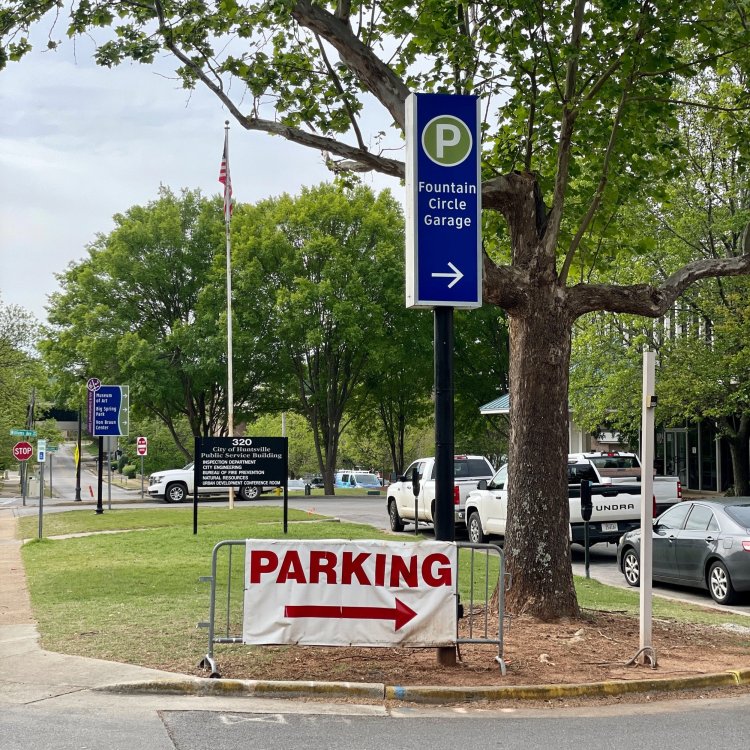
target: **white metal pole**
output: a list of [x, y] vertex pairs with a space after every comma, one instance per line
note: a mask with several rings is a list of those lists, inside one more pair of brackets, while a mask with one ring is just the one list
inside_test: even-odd
[[655, 390], [655, 353], [651, 351], [644, 351], [643, 366], [643, 394], [641, 436], [641, 542], [640, 565], [640, 644], [639, 661], [644, 664], [649, 663], [655, 667], [656, 659], [652, 643], [652, 551], [653, 499], [654, 432], [656, 399]]
[[[226, 173], [224, 183], [224, 210], [226, 249], [226, 284], [227, 306], [227, 428], [228, 436], [232, 437], [234, 433], [233, 357], [232, 304], [231, 261], [231, 245], [230, 230], [232, 193], [229, 160], [229, 147], [228, 143], [229, 129], [229, 123], [227, 119], [225, 126], [224, 160]], [[228, 493], [229, 509], [234, 507], [234, 489], [230, 487]]]

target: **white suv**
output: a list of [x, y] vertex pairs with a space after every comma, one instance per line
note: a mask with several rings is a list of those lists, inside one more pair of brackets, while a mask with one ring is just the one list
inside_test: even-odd
[[[192, 462], [181, 469], [159, 471], [150, 475], [148, 491], [149, 495], [156, 498], [162, 498], [167, 502], [184, 502], [194, 491], [194, 463]], [[253, 500], [258, 498], [262, 492], [270, 492], [274, 487], [263, 487], [252, 485], [244, 485], [235, 489], [241, 500]], [[198, 496], [228, 495], [228, 487], [198, 487]]]

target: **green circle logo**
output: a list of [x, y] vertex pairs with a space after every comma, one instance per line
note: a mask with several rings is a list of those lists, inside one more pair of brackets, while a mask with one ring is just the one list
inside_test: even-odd
[[426, 155], [435, 163], [441, 166], [448, 167], [456, 166], [464, 161], [471, 153], [473, 141], [471, 130], [462, 120], [451, 115], [442, 115], [432, 119], [424, 128], [422, 132], [422, 146]]

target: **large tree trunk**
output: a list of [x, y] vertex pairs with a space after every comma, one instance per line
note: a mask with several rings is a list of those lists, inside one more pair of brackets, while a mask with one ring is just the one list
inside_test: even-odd
[[566, 469], [569, 440], [568, 385], [572, 323], [553, 284], [541, 288], [521, 313], [510, 317], [510, 395], [511, 423], [509, 457], [508, 524], [505, 541], [506, 569], [512, 578], [506, 601], [507, 610], [515, 614], [530, 613], [545, 621], [579, 614], [572, 576], [569, 546], [569, 511]]
[[740, 420], [739, 427], [733, 435], [728, 438], [734, 479], [734, 496], [750, 496], [750, 448], [749, 444], [750, 434], [750, 415], [743, 415]]

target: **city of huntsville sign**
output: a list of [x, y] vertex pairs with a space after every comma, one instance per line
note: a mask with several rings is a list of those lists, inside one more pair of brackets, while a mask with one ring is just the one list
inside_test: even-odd
[[196, 487], [239, 487], [245, 485], [257, 485], [278, 487], [285, 486], [287, 479], [288, 457], [288, 439], [284, 437], [196, 437], [195, 444], [194, 480]]
[[479, 97], [468, 95], [410, 94], [406, 102], [406, 178], [407, 198], [406, 215], [406, 306], [421, 308], [443, 306], [474, 308], [482, 305], [480, 130]]
[[309, 540], [301, 541], [248, 539], [246, 544], [243, 642], [247, 644], [289, 644], [343, 646], [449, 646], [455, 643], [457, 631], [456, 574], [457, 568], [457, 548], [453, 542], [427, 541], [419, 543], [366, 540]]

